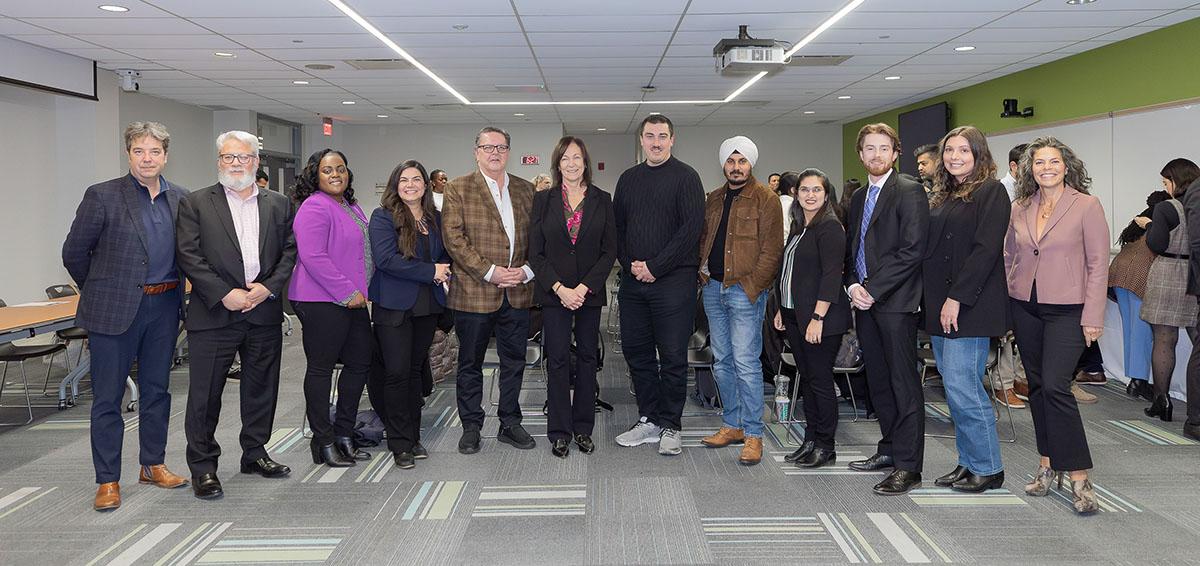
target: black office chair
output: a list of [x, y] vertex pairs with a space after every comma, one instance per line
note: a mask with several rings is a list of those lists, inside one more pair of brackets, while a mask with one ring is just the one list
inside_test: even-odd
[[[17, 345], [12, 343], [0, 344], [0, 362], [4, 362], [4, 369], [0, 376], [0, 398], [7, 382], [7, 370], [10, 362], [16, 362], [20, 364], [23, 384], [25, 401], [28, 417], [25, 422], [0, 423], [0, 426], [21, 426], [31, 423], [33, 419], [33, 407], [29, 393], [29, 386], [24, 364], [26, 360], [47, 356], [51, 356], [47, 368], [47, 381], [48, 381], [53, 360], [53, 355], [66, 349], [65, 343], [58, 343], [39, 345]], [[8, 305], [0, 299], [0, 308]], [[12, 407], [1, 404], [0, 407]]]
[[[84, 329], [77, 327], [72, 327], [55, 332], [57, 337], [68, 349], [71, 342], [76, 341], [83, 342], [76, 361], [72, 365], [68, 351], [65, 356], [68, 371], [81, 362], [84, 350], [87, 346], [88, 332]], [[78, 295], [77, 291], [71, 284], [49, 286], [45, 290], [46, 297], [51, 300]], [[47, 395], [48, 385], [48, 379], [43, 388], [43, 396]]]

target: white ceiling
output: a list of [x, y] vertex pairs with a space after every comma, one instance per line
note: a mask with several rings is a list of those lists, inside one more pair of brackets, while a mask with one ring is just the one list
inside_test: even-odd
[[[351, 7], [472, 101], [644, 100], [644, 104], [627, 106], [429, 107], [458, 101], [417, 70], [359, 71], [344, 60], [398, 57], [325, 0], [0, 0], [0, 35], [96, 60], [101, 68], [141, 70], [141, 92], [192, 104], [243, 109], [310, 124], [321, 114], [354, 123], [472, 123], [482, 121], [562, 122], [570, 132], [605, 127], [611, 132], [627, 130], [649, 111], [666, 112], [678, 125], [797, 124], [852, 119], [988, 80], [1200, 16], [1200, 0], [1100, 0], [1078, 7], [1061, 0], [869, 0], [800, 51], [798, 55], [851, 55], [837, 67], [788, 67], [759, 81], [730, 105], [654, 105], [653, 99], [723, 99], [746, 79], [716, 74], [711, 49], [721, 38], [736, 37], [738, 24], [750, 25], [751, 36], [797, 42], [849, 0], [612, 0], [581, 2], [543, 0], [346, 0]], [[534, 94], [499, 92], [495, 85], [546, 84], [547, 92]], [[97, 9], [102, 2], [128, 6], [129, 12], [117, 15]], [[304, 67], [314, 63], [334, 65], [334, 70], [314, 71]], [[236, 53], [236, 59], [217, 58], [213, 51]], [[974, 45], [974, 52], [954, 52], [959, 45]], [[651, 95], [639, 91], [647, 83], [658, 87]], [[293, 86], [292, 80], [310, 80], [307, 86]]]

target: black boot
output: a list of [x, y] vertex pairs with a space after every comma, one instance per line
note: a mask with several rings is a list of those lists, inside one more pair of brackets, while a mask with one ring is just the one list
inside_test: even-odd
[[334, 444], [337, 449], [344, 459], [353, 460], [371, 460], [371, 455], [365, 451], [359, 450], [355, 447], [350, 437], [335, 437]]
[[1172, 422], [1173, 408], [1171, 398], [1167, 395], [1156, 396], [1151, 406], [1145, 409], [1144, 412], [1147, 416], [1154, 417], [1158, 417], [1163, 421], [1168, 422]]
[[314, 441], [310, 445], [314, 464], [325, 464], [331, 467], [349, 467], [355, 465], [355, 461], [343, 458], [341, 454], [335, 447], [333, 443], [322, 445]]
[[1149, 401], [1153, 401], [1153, 387], [1145, 380], [1131, 378], [1126, 389], [1127, 394], [1135, 398], [1141, 398]]

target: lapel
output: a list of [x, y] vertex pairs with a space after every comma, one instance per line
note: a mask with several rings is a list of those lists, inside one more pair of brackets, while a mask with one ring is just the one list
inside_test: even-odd
[[209, 188], [209, 200], [226, 233], [238, 254], [239, 259], [241, 256], [241, 248], [223, 187], [219, 183]]
[[[497, 228], [503, 231], [503, 224], [499, 209], [495, 201], [491, 195], [489, 186], [481, 171], [477, 168], [472, 177], [474, 187], [473, 192], [477, 193], [477, 198], [481, 198], [483, 204], [482, 208], [486, 210], [488, 215], [494, 222]], [[510, 186], [505, 189], [509, 191], [509, 198], [512, 199], [511, 188], [511, 176], [510, 178]], [[514, 223], [515, 221], [515, 215], [516, 207], [514, 207]]]
[[1065, 187], [1064, 192], [1051, 216], [1048, 220], [1040, 237], [1037, 236], [1036, 227], [1037, 217], [1040, 213], [1041, 195], [1040, 189], [1033, 201], [1026, 211], [1026, 218], [1031, 237], [1036, 245], [1040, 243], [1076, 202], [1080, 193], [1073, 188]]
[[138, 238], [147, 254], [149, 253], [146, 231], [142, 219], [144, 210], [146, 206], [140, 197], [139, 191], [143, 190], [130, 173], [127, 177], [127, 190], [122, 192], [127, 210]]
[[929, 242], [932, 242], [927, 247], [927, 254], [932, 255], [941, 236], [944, 231], [947, 219], [952, 215], [955, 208], [963, 204], [961, 200], [957, 199], [949, 199], [943, 203], [941, 211], [937, 214], [930, 214]]
[[[593, 186], [589, 186], [582, 205], [583, 214], [582, 221], [577, 239], [577, 242], [583, 239], [585, 234], [596, 222], [595, 216], [598, 205], [599, 196], [594, 193], [600, 189]], [[564, 219], [564, 228], [565, 226], [565, 217]]]
[[257, 197], [259, 221], [259, 247], [260, 265], [265, 248], [268, 235], [271, 231], [267, 228], [273, 226], [269, 221], [270, 212], [269, 205], [266, 198], [268, 189], [259, 189]]
[[177, 218], [178, 206], [179, 202], [182, 197], [182, 193], [169, 184], [163, 177], [159, 179], [164, 190], [171, 213], [171, 216], [173, 220]]
[[[899, 173], [893, 170], [881, 188], [876, 201], [876, 204], [872, 212], [872, 216], [868, 224], [868, 233], [881, 214], [881, 210], [894, 198], [893, 194], [896, 190], [896, 179]], [[865, 207], [866, 199], [869, 198], [870, 182], [868, 174], [868, 183], [866, 188], [868, 192], [864, 195], [864, 211]]]

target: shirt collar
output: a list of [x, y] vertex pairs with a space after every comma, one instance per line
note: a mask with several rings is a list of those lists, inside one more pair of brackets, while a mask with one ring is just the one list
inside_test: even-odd
[[[480, 168], [480, 172], [488, 186], [490, 190], [498, 192], [500, 191], [500, 186], [490, 177], [486, 174]], [[503, 186], [508, 187], [510, 183], [509, 174], [505, 171], [504, 176], [504, 181]]]
[[[140, 189], [145, 192], [148, 197], [149, 195], [149, 188], [143, 184], [130, 172], [129, 176], [134, 183], [136, 187]], [[159, 178], [160, 190], [160, 194], [168, 188], [168, 184], [164, 177], [160, 175]]]
[[252, 184], [253, 189], [249, 196], [245, 200], [235, 191], [223, 185], [222, 186], [227, 197], [236, 199], [240, 201], [248, 201], [254, 198], [258, 197], [260, 189], [258, 188], [257, 184]]
[[868, 188], [873, 185], [878, 187], [881, 189], [886, 183], [890, 177], [894, 173], [894, 169], [889, 168], [887, 173], [886, 173], [876, 182], [871, 182], [869, 172], [868, 175]]

